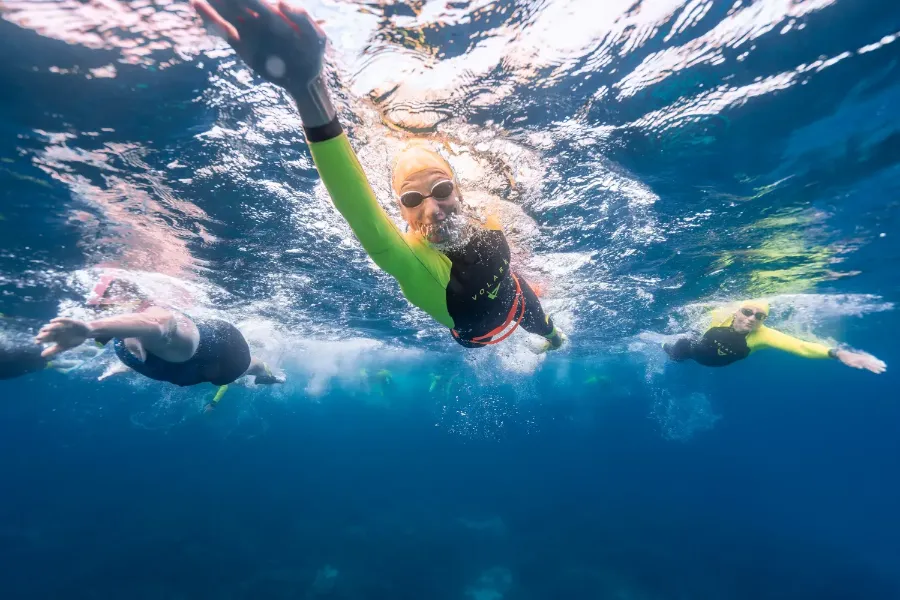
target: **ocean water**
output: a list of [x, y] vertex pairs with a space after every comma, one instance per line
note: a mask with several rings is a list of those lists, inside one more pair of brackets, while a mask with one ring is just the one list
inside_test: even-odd
[[[900, 6], [877, 0], [693, 0], [387, 1], [313, 0], [304, 4], [331, 37], [329, 78], [352, 141], [379, 197], [396, 218], [389, 187], [390, 156], [413, 134], [442, 140], [471, 202], [498, 205], [520, 269], [543, 289], [543, 301], [570, 339], [563, 351], [536, 357], [524, 332], [489, 350], [466, 351], [400, 295], [395, 283], [371, 264], [331, 205], [310, 161], [298, 119], [280, 91], [254, 78], [223, 43], [206, 36], [185, 2], [2, 0], [0, 6], [0, 332], [5, 343], [24, 343], [49, 317], [85, 314], [82, 305], [100, 271], [119, 270], [177, 307], [234, 321], [257, 353], [287, 374], [285, 386], [233, 385], [213, 414], [202, 413], [213, 387], [181, 389], [123, 374], [98, 382], [115, 357], [83, 352], [84, 365], [66, 374], [48, 371], [0, 383], [0, 597], [89, 599], [586, 600], [900, 599], [900, 397], [896, 375], [900, 257]], [[769, 298], [772, 327], [806, 338], [847, 344], [888, 362], [883, 376], [768, 351], [722, 370], [665, 362], [659, 340], [700, 327], [709, 308], [747, 297]]]

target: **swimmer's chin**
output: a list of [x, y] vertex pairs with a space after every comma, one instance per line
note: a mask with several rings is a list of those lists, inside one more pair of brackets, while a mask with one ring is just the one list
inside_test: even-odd
[[451, 233], [447, 228], [431, 226], [419, 226], [418, 230], [425, 240], [432, 244], [440, 244], [449, 241], [451, 237]]
[[447, 233], [443, 232], [433, 232], [425, 235], [425, 239], [432, 244], [441, 244], [448, 241], [450, 237]]
[[464, 219], [456, 218], [446, 220], [439, 225], [424, 225], [418, 230], [428, 243], [437, 248], [449, 250], [464, 245], [467, 241], [471, 233], [471, 228]]

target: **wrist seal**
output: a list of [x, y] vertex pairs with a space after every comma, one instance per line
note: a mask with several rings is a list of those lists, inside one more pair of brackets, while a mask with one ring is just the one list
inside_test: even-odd
[[314, 128], [330, 124], [336, 117], [336, 111], [332, 103], [323, 75], [321, 73], [303, 85], [288, 89], [296, 104], [302, 121], [305, 127]]

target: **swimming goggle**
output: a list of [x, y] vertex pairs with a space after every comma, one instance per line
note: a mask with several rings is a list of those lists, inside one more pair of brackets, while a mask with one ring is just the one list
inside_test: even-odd
[[455, 187], [453, 182], [449, 180], [441, 180], [434, 184], [429, 195], [424, 195], [420, 192], [416, 191], [410, 191], [403, 193], [400, 197], [400, 201], [402, 205], [408, 208], [414, 208], [420, 205], [427, 198], [434, 198], [439, 201], [445, 200], [451, 197], [454, 191]]
[[750, 308], [742, 308], [741, 313], [748, 318], [754, 316], [756, 317], [756, 320], [761, 322], [765, 320], [768, 316], [765, 312], [754, 312], [754, 310]]

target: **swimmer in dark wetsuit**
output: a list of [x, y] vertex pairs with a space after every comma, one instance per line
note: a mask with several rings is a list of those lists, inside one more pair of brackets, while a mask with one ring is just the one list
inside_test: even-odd
[[81, 344], [88, 338], [103, 344], [113, 340], [116, 354], [122, 362], [133, 370], [149, 378], [182, 386], [190, 386], [209, 382], [221, 388], [208, 408], [212, 408], [221, 398], [226, 386], [244, 375], [253, 375], [257, 384], [283, 383], [283, 378], [274, 376], [264, 362], [251, 357], [249, 348], [242, 334], [232, 324], [216, 319], [194, 319], [180, 312], [155, 304], [142, 295], [135, 286], [121, 279], [105, 278], [97, 286], [88, 304], [102, 310], [112, 308], [129, 312], [88, 322], [72, 319], [56, 318], [42, 328], [35, 338], [35, 342], [54, 344], [42, 352], [42, 357], [50, 357]]
[[0, 345], [0, 380], [6, 380], [16, 378], [35, 372], [43, 370], [48, 366], [49, 361], [41, 355], [41, 348], [35, 345], [16, 347], [8, 347], [5, 345]]
[[566, 339], [543, 309], [530, 285], [510, 267], [510, 248], [496, 218], [477, 218], [465, 205], [452, 169], [444, 158], [421, 141], [412, 143], [395, 160], [392, 182], [401, 213], [410, 230], [402, 233], [379, 203], [338, 120], [322, 75], [325, 35], [305, 11], [282, 4], [275, 6], [256, 0], [192, 0], [192, 4], [210, 27], [221, 32], [254, 72], [285, 89], [295, 100], [314, 162], [333, 201], [372, 260], [397, 280], [405, 297], [451, 331], [455, 340], [465, 347], [478, 348], [505, 340], [518, 326], [545, 339], [542, 350], [558, 349]]
[[33, 373], [49, 369], [64, 373], [71, 371], [81, 365], [84, 361], [78, 360], [50, 360], [42, 355], [42, 347], [32, 344], [17, 346], [11, 346], [0, 344], [0, 380], [9, 380]]
[[807, 358], [821, 359], [834, 358], [851, 367], [868, 370], [879, 375], [887, 369], [885, 363], [869, 355], [826, 346], [822, 344], [803, 341], [765, 326], [763, 322], [768, 318], [769, 306], [767, 302], [759, 300], [749, 300], [743, 302], [735, 313], [731, 314], [716, 311], [711, 325], [701, 338], [683, 337], [672, 343], [663, 344], [663, 349], [675, 362], [691, 359], [705, 366], [716, 367], [726, 366], [748, 357], [754, 351], [766, 348], [774, 348]]
[[0, 380], [9, 380], [45, 370], [54, 370], [66, 373], [80, 366], [84, 361], [79, 359], [49, 360], [43, 356], [41, 347], [29, 342], [28, 337], [24, 332], [14, 330], [3, 327], [0, 331]]

